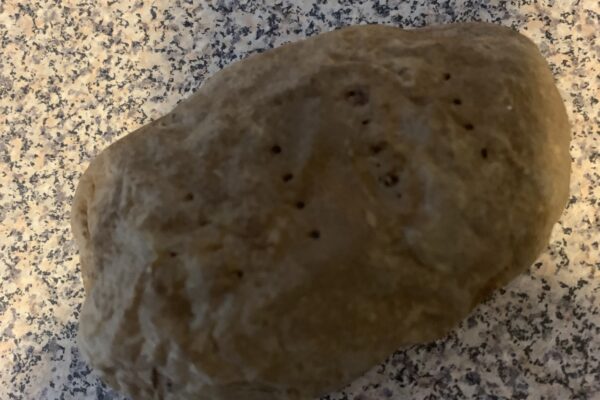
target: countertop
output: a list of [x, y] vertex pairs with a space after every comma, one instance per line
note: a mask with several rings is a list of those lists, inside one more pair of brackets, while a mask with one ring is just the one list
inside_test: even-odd
[[324, 397], [331, 400], [426, 399], [600, 399], [600, 173], [599, 169], [600, 107], [600, 41], [600, 3], [595, 0], [498, 1], [464, 0], [451, 1], [347, 0], [330, 1], [140, 0], [103, 1], [89, 0], [35, 0], [30, 2], [0, 1], [0, 260], [0, 399], [123, 399], [101, 383], [81, 358], [76, 343], [78, 317], [84, 295], [77, 255], [69, 225], [70, 206], [78, 178], [96, 154], [120, 137], [170, 111], [176, 103], [190, 95], [213, 72], [252, 53], [342, 26], [358, 23], [380, 23], [404, 27], [477, 20], [494, 22], [513, 27], [535, 41], [551, 66], [567, 108], [572, 127], [571, 152], [573, 163], [570, 200], [560, 222], [556, 225], [548, 247], [530, 269], [478, 308], [445, 338], [433, 343], [401, 349], [341, 392]]

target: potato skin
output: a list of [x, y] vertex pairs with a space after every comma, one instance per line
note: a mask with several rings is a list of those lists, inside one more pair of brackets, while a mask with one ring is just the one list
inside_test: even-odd
[[114, 143], [94, 160], [81, 179], [73, 204], [72, 228], [79, 247], [87, 298], [81, 313], [80, 346], [85, 356], [109, 384], [137, 399], [304, 399], [340, 388], [401, 346], [438, 339], [468, 314], [482, 299], [526, 269], [546, 244], [548, 237], [566, 202], [570, 175], [569, 128], [566, 113], [549, 69], [533, 43], [510, 29], [488, 24], [457, 24], [408, 31], [377, 25], [349, 27], [284, 46], [241, 61], [212, 76], [201, 89], [167, 115]]

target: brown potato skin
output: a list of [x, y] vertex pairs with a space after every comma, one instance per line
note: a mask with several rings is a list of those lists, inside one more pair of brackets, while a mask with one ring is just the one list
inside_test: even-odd
[[534, 44], [511, 29], [489, 24], [458, 24], [406, 31], [378, 25], [349, 27], [275, 49], [234, 64], [210, 78], [201, 89], [167, 115], [114, 143], [94, 160], [81, 179], [73, 205], [72, 228], [81, 253], [82, 272], [87, 296], [81, 315], [80, 347], [90, 362], [111, 385], [137, 399], [305, 399], [342, 387], [401, 346], [438, 339], [468, 314], [481, 300], [529, 267], [544, 246], [567, 200], [570, 174], [569, 126], [564, 106], [547, 65]]

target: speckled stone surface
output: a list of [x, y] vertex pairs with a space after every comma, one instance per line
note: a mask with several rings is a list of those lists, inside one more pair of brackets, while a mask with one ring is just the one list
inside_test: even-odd
[[473, 312], [462, 324], [445, 338], [434, 343], [399, 350], [343, 391], [324, 397], [329, 400], [432, 399], [600, 399], [600, 168], [600, 61], [600, 3], [596, 0], [512, 0], [402, 1], [398, 0], [276, 1], [124, 0], [120, 1], [66, 0], [20, 2], [9, 0], [0, 3], [0, 275], [0, 399], [124, 399], [101, 383], [81, 359], [76, 346], [78, 315], [84, 294], [78, 266], [78, 257], [69, 228], [69, 211], [76, 182], [91, 158], [116, 139], [171, 110], [176, 103], [191, 94], [210, 74], [248, 54], [349, 24], [374, 22], [409, 27], [457, 21], [485, 20], [511, 26], [537, 42], [555, 74], [573, 126], [571, 201], [554, 230], [549, 246], [530, 270]]

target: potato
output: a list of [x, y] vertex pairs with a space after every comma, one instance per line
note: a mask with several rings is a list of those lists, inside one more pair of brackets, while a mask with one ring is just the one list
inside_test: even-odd
[[265, 400], [307, 398], [340, 388], [402, 346], [429, 341], [443, 336], [494, 290], [524, 271], [543, 249], [567, 199], [570, 169], [569, 128], [565, 110], [549, 69], [533, 43], [509, 29], [487, 24], [458, 24], [408, 31], [386, 26], [355, 26], [331, 32], [248, 58], [214, 75], [200, 90], [167, 115], [114, 143], [94, 160], [81, 179], [74, 202], [72, 226], [81, 254], [82, 271], [87, 297], [81, 313], [80, 346], [85, 356], [109, 384], [137, 399]]

